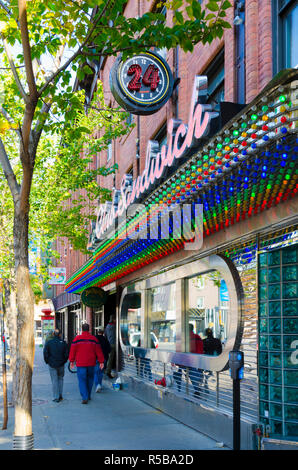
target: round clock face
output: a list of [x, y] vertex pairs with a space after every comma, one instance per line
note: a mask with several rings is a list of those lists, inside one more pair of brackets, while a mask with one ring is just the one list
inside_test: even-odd
[[168, 65], [162, 58], [155, 53], [149, 52], [142, 53], [128, 59], [123, 63], [119, 58], [112, 68], [110, 78], [111, 90], [117, 102], [126, 110], [134, 114], [151, 114], [159, 110], [171, 96], [173, 88], [173, 78]]

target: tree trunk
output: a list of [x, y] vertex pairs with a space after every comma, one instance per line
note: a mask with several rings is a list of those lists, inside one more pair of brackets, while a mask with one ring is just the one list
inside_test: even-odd
[[16, 298], [16, 293], [13, 280], [12, 282], [7, 279], [4, 279], [4, 288], [5, 310], [5, 314], [6, 316], [9, 334], [10, 358], [10, 370], [12, 374], [13, 379], [12, 384], [12, 400], [13, 404], [15, 403], [16, 391], [15, 383], [16, 383], [15, 377], [16, 363], [16, 353], [17, 349], [16, 345], [17, 337], [17, 321]]
[[15, 381], [16, 390], [15, 405], [15, 423], [14, 436], [32, 436], [32, 378], [34, 358], [34, 299], [32, 290], [30, 285], [28, 255], [28, 244], [29, 206], [25, 208], [15, 207], [14, 224], [14, 250], [15, 254], [16, 288], [17, 320], [16, 360]]

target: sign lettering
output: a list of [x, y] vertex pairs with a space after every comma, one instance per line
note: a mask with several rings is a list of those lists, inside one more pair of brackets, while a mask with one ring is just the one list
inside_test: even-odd
[[127, 174], [123, 177], [120, 189], [120, 196], [118, 207], [109, 202], [98, 207], [97, 212], [97, 218], [95, 231], [97, 239], [103, 238], [104, 232], [108, 230], [113, 224], [116, 218], [121, 216], [128, 207], [135, 201], [157, 181], [161, 178], [166, 169], [170, 167], [183, 156], [192, 148], [198, 145], [200, 139], [209, 135], [211, 120], [218, 117], [218, 113], [214, 111], [211, 105], [199, 103], [207, 93], [207, 77], [203, 76], [196, 76], [194, 84], [188, 122], [187, 126], [181, 120], [170, 119], [167, 130], [169, 137], [168, 143], [160, 148], [157, 142], [153, 141], [148, 142], [146, 157], [146, 163], [144, 171], [139, 177], [132, 182], [132, 185], [127, 185]]

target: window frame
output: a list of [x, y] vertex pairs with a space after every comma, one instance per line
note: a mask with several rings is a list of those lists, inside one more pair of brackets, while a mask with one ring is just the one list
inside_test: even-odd
[[277, 74], [280, 71], [286, 67], [283, 46], [283, 31], [282, 22], [283, 24], [282, 16], [286, 16], [295, 6], [295, 0], [285, 0], [284, 5], [280, 6], [280, 0], [272, 0], [272, 7], [271, 11], [272, 15], [272, 40], [273, 62], [273, 75]]
[[107, 163], [111, 161], [112, 160], [113, 152], [113, 144], [112, 140], [111, 140], [108, 145], [107, 150]]
[[[210, 64], [204, 71], [201, 75], [206, 75], [208, 78], [207, 103], [209, 103], [216, 100], [212, 100], [212, 96], [216, 95], [219, 90], [223, 85], [223, 99], [225, 94], [225, 70], [224, 51], [223, 47], [221, 50], [215, 57]], [[210, 82], [214, 81], [214, 87], [210, 94]], [[223, 73], [218, 72], [223, 67]], [[219, 103], [216, 103], [216, 106], [219, 105]]]

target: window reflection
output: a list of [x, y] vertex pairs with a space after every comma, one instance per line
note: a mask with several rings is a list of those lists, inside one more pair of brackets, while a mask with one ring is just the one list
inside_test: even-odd
[[188, 307], [186, 314], [186, 321], [188, 326], [187, 331], [189, 330], [189, 337], [186, 335], [186, 352], [197, 352], [194, 347], [194, 335], [198, 335], [203, 341], [203, 353], [210, 355], [218, 355], [222, 352], [222, 348], [227, 338], [227, 322], [230, 302], [228, 290], [226, 283], [218, 271], [214, 270], [213, 271], [187, 279], [187, 285]]
[[139, 347], [141, 344], [141, 293], [134, 293], [132, 294], [127, 294], [124, 298], [122, 305], [121, 312], [121, 334], [123, 343], [128, 346]]
[[171, 284], [165, 285], [159, 287], [151, 288], [149, 291], [150, 319], [149, 318], [150, 323], [149, 327], [151, 338], [149, 347], [154, 348], [158, 347], [159, 349], [168, 350], [175, 350], [176, 348], [175, 341], [176, 343], [176, 290], [175, 282]]

